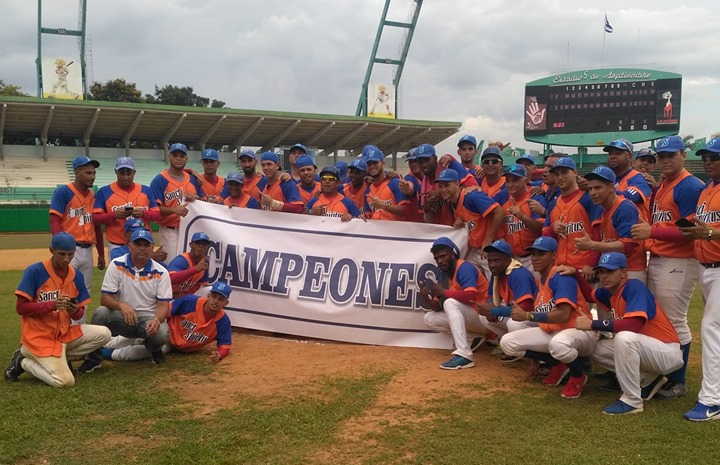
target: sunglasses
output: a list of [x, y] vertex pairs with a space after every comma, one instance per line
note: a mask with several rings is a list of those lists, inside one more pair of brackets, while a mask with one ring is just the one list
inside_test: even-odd
[[482, 161], [482, 164], [487, 165], [491, 165], [500, 164], [501, 162], [500, 160], [496, 159], [487, 159]]
[[320, 177], [321, 181], [337, 181], [338, 179], [337, 177], [330, 175], [325, 175]]

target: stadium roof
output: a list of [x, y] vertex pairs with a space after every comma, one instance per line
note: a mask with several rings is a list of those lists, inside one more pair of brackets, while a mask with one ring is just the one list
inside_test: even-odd
[[82, 101], [0, 96], [0, 156], [2, 152], [3, 135], [39, 137], [44, 147], [48, 139], [63, 137], [77, 138], [88, 148], [94, 138], [116, 139], [127, 149], [134, 141], [146, 141], [163, 145], [177, 141], [199, 148], [209, 145], [247, 146], [260, 147], [267, 150], [299, 143], [320, 148], [327, 154], [341, 149], [356, 150], [369, 143], [377, 145], [387, 153], [407, 151], [410, 147], [423, 143], [436, 144], [455, 133], [462, 123], [431, 121], [370, 118], [341, 115], [302, 113], [222, 108], [205, 108], [165, 105], [99, 101]]

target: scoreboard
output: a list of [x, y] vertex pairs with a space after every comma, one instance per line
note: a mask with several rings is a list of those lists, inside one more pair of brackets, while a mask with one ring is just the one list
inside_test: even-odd
[[644, 69], [599, 69], [577, 71], [552, 76], [530, 82], [525, 86], [524, 131], [526, 140], [547, 144], [577, 146], [601, 146], [612, 140], [622, 137], [634, 142], [646, 141], [678, 133], [680, 121], [682, 78], [680, 74]]

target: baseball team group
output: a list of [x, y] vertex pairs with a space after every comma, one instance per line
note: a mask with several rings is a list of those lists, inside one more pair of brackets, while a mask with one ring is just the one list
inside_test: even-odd
[[[188, 148], [179, 142], [169, 147], [168, 165], [147, 186], [135, 183], [135, 160], [122, 156], [115, 161], [116, 182], [93, 191], [98, 161], [82, 155], [73, 160], [74, 181], [55, 190], [48, 215], [51, 232], [50, 258], [27, 267], [15, 292], [21, 323], [21, 342], [4, 374], [7, 381], [18, 381], [25, 372], [54, 387], [73, 386], [77, 373], [91, 373], [106, 360], [163, 362], [167, 352], [193, 352], [215, 342], [208, 359], [216, 363], [229, 355], [233, 337], [228, 316], [223, 312], [233, 289], [221, 280], [209, 285], [207, 253], [213, 239], [203, 232], [193, 234], [188, 250], [173, 258], [165, 252], [177, 250], [179, 219], [188, 214], [187, 203], [199, 200], [228, 206], [337, 217], [338, 221], [379, 220], [435, 223], [468, 230], [468, 248], [465, 253], [448, 237], [437, 238], [430, 249], [439, 270], [438, 280], [418, 283], [428, 327], [451, 334], [455, 350], [439, 368], [453, 370], [475, 367], [473, 352], [489, 344], [504, 362], [529, 359], [530, 376], [549, 386], [561, 386], [560, 395], [568, 400], [581, 397], [592, 365], [605, 369], [605, 389], [618, 391], [621, 397], [602, 410], [609, 415], [641, 413], [646, 400], [686, 396], [686, 374], [692, 336], [688, 323], [689, 303], [696, 287], [701, 287], [705, 305], [702, 321], [702, 383], [695, 406], [683, 415], [690, 421], [720, 420], [720, 196], [720, 139], [713, 139], [700, 151], [707, 183], [685, 169], [686, 147], [678, 135], [660, 139], [652, 149], [634, 151], [631, 143], [620, 138], [604, 146], [608, 162], [581, 176], [572, 157], [552, 152], [541, 161], [530, 155], [519, 155], [511, 166], [504, 166], [501, 146], [492, 143], [478, 156], [477, 138], [467, 134], [457, 141], [457, 155], [436, 153], [434, 145], [422, 144], [407, 152], [408, 174], [404, 177], [385, 167], [385, 155], [377, 146], [365, 145], [359, 158], [318, 169], [310, 151], [300, 143], [289, 148], [289, 170], [283, 172], [281, 155], [273, 152], [238, 151], [238, 171], [219, 177], [220, 155], [214, 148], [201, 151], [202, 173], [187, 168]], [[101, 300], [88, 323], [85, 318], [94, 267], [106, 270], [101, 287]], [[149, 223], [158, 223], [158, 233], [154, 238]]]

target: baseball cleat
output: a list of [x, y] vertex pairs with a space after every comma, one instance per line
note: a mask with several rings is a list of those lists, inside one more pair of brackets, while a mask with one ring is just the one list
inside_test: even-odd
[[685, 419], [692, 421], [699, 422], [720, 419], [720, 406], [710, 406], [697, 402], [694, 408], [690, 410], [683, 415]]
[[668, 378], [662, 375], [659, 375], [649, 384], [641, 388], [641, 398], [646, 401], [652, 399], [668, 382]]
[[517, 356], [513, 356], [504, 354], [500, 356], [500, 360], [504, 363], [513, 363], [521, 360], [525, 357]]
[[99, 350], [97, 350], [89, 354], [88, 354], [82, 364], [78, 367], [77, 371], [82, 374], [90, 373], [101, 367], [103, 358]]
[[598, 387], [600, 390], [608, 392], [620, 392], [621, 388], [617, 379], [614, 372], [609, 372], [601, 377], [607, 380], [606, 382]]
[[584, 374], [578, 377], [570, 377], [567, 383], [561, 392], [561, 397], [568, 399], [575, 399], [580, 397], [582, 393], [584, 385], [586, 384], [588, 379], [587, 375]]
[[456, 370], [475, 367], [475, 365], [473, 361], [461, 356], [457, 355], [453, 355], [453, 357], [444, 363], [440, 364], [440, 369], [451, 370]]
[[486, 340], [485, 336], [478, 336], [473, 339], [471, 343], [470, 348], [471, 352], [476, 352], [480, 347]]
[[5, 368], [4, 376], [7, 381], [18, 381], [19, 376], [24, 372], [21, 361], [25, 358], [22, 354], [19, 348], [13, 353], [10, 363], [6, 369]]
[[165, 362], [165, 357], [161, 349], [157, 351], [151, 353], [152, 363], [156, 364], [157, 365], [161, 364]]
[[569, 373], [569, 368], [565, 364], [559, 363], [551, 367], [547, 376], [543, 378], [542, 383], [549, 386], [559, 386], [563, 381]]
[[656, 394], [658, 398], [667, 399], [682, 397], [687, 394], [687, 390], [686, 385], [682, 383], [678, 383], [668, 382]]
[[610, 415], [622, 415], [640, 413], [644, 411], [643, 407], [633, 407], [626, 403], [620, 400], [619, 400], [609, 405], [602, 410], [603, 414]]

